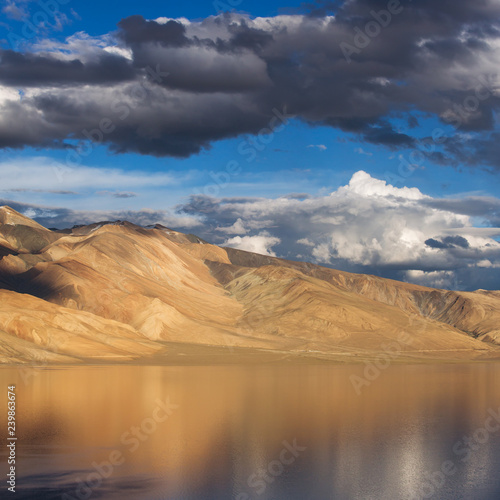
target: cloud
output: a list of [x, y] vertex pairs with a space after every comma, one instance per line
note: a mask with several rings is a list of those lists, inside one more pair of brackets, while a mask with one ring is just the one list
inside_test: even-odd
[[[393, 186], [360, 170], [352, 176], [350, 182], [327, 195], [306, 198], [282, 197], [277, 199], [257, 198], [211, 198], [204, 196], [193, 196], [189, 203], [179, 206], [179, 213], [199, 218], [204, 222], [198, 231], [200, 236], [212, 242], [265, 253], [273, 252], [278, 256], [290, 259], [310, 261], [348, 271], [373, 274], [437, 286], [450, 286], [467, 289], [484, 288], [498, 288], [500, 273], [495, 266], [500, 265], [500, 244], [496, 239], [500, 234], [500, 228], [493, 225], [498, 219], [499, 199], [489, 197], [468, 199], [440, 199], [429, 196], [414, 188]], [[226, 240], [215, 228], [245, 229], [245, 235]], [[491, 227], [474, 227], [475, 221], [480, 223]], [[492, 263], [487, 268], [486, 261]]]
[[122, 192], [104, 191], [100, 191], [96, 194], [103, 196], [110, 196], [114, 198], [118, 198], [122, 199], [133, 198], [138, 196], [137, 193], [131, 192]]
[[359, 147], [354, 150], [357, 154], [368, 156], [372, 156], [373, 154], [373, 153], [365, 151], [363, 148]]
[[493, 264], [490, 260], [486, 259], [484, 260], [482, 260], [477, 263], [476, 266], [480, 268], [500, 268], [500, 263]]
[[362, 139], [369, 143], [383, 145], [391, 149], [396, 149], [399, 147], [410, 147], [415, 146], [416, 140], [406, 134], [399, 133], [393, 129], [392, 125], [381, 120], [378, 124], [365, 126], [362, 132]]
[[[58, 5], [54, 11], [54, 6], [49, 2], [44, 2], [32, 0], [6, 0], [2, 12], [7, 17], [16, 21], [28, 23], [29, 29], [29, 33], [33, 33], [33, 28], [36, 34], [46, 33], [51, 29], [59, 31], [66, 25], [71, 23], [70, 18], [63, 12], [59, 11]], [[79, 18], [78, 14], [72, 9], [69, 10], [74, 18]], [[34, 4], [31, 9], [30, 4]], [[8, 30], [12, 30], [11, 26]]]
[[326, 146], [322, 144], [317, 144], [319, 145], [308, 145], [307, 148], [315, 148], [320, 150], [323, 151], [327, 150], [327, 148]]
[[124, 198], [124, 199], [128, 198], [132, 198], [137, 196], [137, 194], [132, 192], [116, 192], [118, 193], [113, 193], [112, 196], [116, 198]]
[[19, 188], [19, 189], [10, 188], [12, 189], [4, 189], [0, 190], [1, 192], [20, 193], [44, 193], [48, 194], [67, 195], [78, 195], [77, 191], [57, 190], [32, 189]]
[[22, 203], [11, 200], [0, 198], [0, 206], [7, 205], [26, 216], [34, 219], [45, 227], [57, 228], [61, 229], [73, 227], [74, 225], [89, 224], [96, 222], [105, 221], [125, 220], [143, 226], [153, 225], [159, 223], [164, 226], [189, 232], [195, 228], [199, 228], [201, 224], [195, 217], [185, 216], [178, 216], [166, 210], [153, 210], [149, 209], [137, 210], [75, 210], [67, 208], [35, 205], [35, 204]]
[[432, 248], [443, 249], [449, 249], [458, 247], [466, 249], [470, 247], [468, 240], [462, 236], [457, 235], [455, 236], [448, 236], [444, 237], [439, 240], [432, 238], [425, 241], [426, 245]]
[[[500, 227], [500, 199], [488, 196], [470, 196], [466, 197], [438, 199], [430, 198], [423, 201], [426, 206], [439, 210], [450, 211], [476, 219], [478, 223], [484, 226], [496, 227]], [[486, 232], [491, 232], [491, 228], [485, 227], [483, 228], [474, 228], [475, 234], [479, 231]]]
[[108, 83], [113, 83], [134, 80], [136, 76], [135, 72], [130, 63], [126, 58], [103, 51], [96, 55], [95, 59], [84, 63], [80, 59], [64, 60], [52, 55], [24, 54], [10, 50], [0, 50], [0, 80], [4, 85], [14, 87], [30, 87], [43, 88], [49, 86], [61, 86], [69, 84], [76, 84], [80, 85], [91, 84], [102, 85]]
[[138, 48], [145, 43], [158, 43], [165, 47], [181, 47], [190, 45], [192, 43], [185, 35], [186, 29], [182, 23], [172, 20], [161, 23], [154, 21], [147, 21], [141, 16], [137, 15], [133, 15], [119, 22], [118, 25], [121, 29], [119, 36], [124, 40], [127, 45]]
[[283, 195], [284, 198], [293, 199], [297, 199], [301, 200], [309, 198], [311, 195], [307, 193], [291, 193], [289, 194]]
[[[274, 199], [264, 198], [213, 198], [200, 195], [191, 197], [189, 202], [177, 207], [176, 212], [139, 208], [135, 210], [89, 210], [21, 203], [10, 199], [0, 199], [0, 205], [9, 205], [48, 227], [71, 227], [76, 224], [87, 224], [104, 220], [127, 220], [142, 225], [159, 223], [177, 230], [195, 233], [206, 240], [214, 243], [268, 255], [313, 262], [348, 271], [377, 275], [432, 286], [465, 289], [490, 288], [497, 289], [500, 278], [500, 229], [498, 219], [500, 200], [492, 197], [434, 198], [414, 188], [393, 186], [362, 171], [354, 173], [349, 183], [327, 194], [314, 196], [285, 196]], [[130, 172], [110, 171], [111, 179], [124, 185], [139, 181], [134, 172]], [[33, 186], [46, 182], [47, 173], [41, 166], [28, 189], [40, 189]], [[110, 198], [116, 195], [131, 196], [133, 192], [111, 186], [104, 194]], [[83, 169], [82, 181], [95, 193], [94, 184], [91, 180], [94, 171]], [[143, 186], [156, 185], [159, 173], [144, 174]]]
[[[351, 0], [335, 4], [333, 16], [325, 7], [313, 13], [256, 18], [244, 14], [226, 13], [195, 21], [161, 18], [151, 21], [135, 15], [119, 21], [119, 30], [96, 38], [80, 33], [62, 42], [43, 39], [22, 53], [2, 51], [0, 70], [0, 147], [65, 147], [69, 139], [87, 142], [90, 136], [116, 153], [132, 152], [160, 156], [186, 157], [211, 147], [214, 141], [262, 132], [273, 118], [273, 110], [284, 110], [312, 126], [328, 126], [351, 133], [359, 140], [393, 149], [419, 147], [413, 129], [417, 122], [410, 120], [408, 134], [395, 128], [393, 118], [404, 113], [423, 111], [472, 134], [468, 146], [452, 137], [429, 157], [441, 163], [489, 164], [494, 170], [500, 168], [494, 117], [500, 106], [499, 82], [496, 76], [500, 62], [500, 4], [493, 0], [472, 3], [468, 0], [422, 1], [406, 4], [379, 36], [372, 38], [347, 61], [341, 44], [355, 44], [355, 34], [373, 20], [373, 13], [388, 7], [382, 0]], [[18, 94], [20, 86], [25, 93], [21, 101]], [[476, 141], [478, 132], [484, 133], [481, 141]]]
[[27, 16], [28, 14], [26, 10], [22, 5], [23, 1], [6, 0], [6, 5], [2, 8], [2, 12], [8, 17], [17, 20], [21, 20]]
[[241, 218], [238, 218], [232, 226], [226, 227], [222, 227], [216, 228], [216, 230], [227, 234], [236, 234], [238, 235], [245, 234], [249, 231], [245, 228], [245, 226]]
[[297, 239], [297, 244], [305, 245], [307, 246], [314, 247], [316, 246], [314, 242], [311, 241], [307, 238], [302, 238], [298, 240]]
[[270, 235], [265, 231], [253, 236], [243, 236], [245, 237], [238, 236], [228, 239], [221, 245], [251, 252], [275, 257], [277, 255], [271, 249], [282, 241], [278, 238]]
[[423, 286], [445, 289], [452, 289], [457, 287], [458, 283], [454, 272], [450, 271], [434, 271], [426, 272], [419, 270], [411, 270], [406, 273], [406, 279], [411, 282]]
[[2, 191], [17, 192], [22, 192], [26, 191], [60, 193], [68, 194], [90, 189], [105, 191], [108, 187], [115, 194], [121, 189], [128, 191], [132, 188], [137, 189], [141, 188], [167, 186], [174, 185], [177, 181], [171, 174], [161, 172], [127, 171], [116, 168], [101, 168], [82, 166], [75, 168], [68, 167], [64, 164], [47, 157], [34, 157], [29, 159], [21, 158], [0, 162], [0, 177], [2, 181]]

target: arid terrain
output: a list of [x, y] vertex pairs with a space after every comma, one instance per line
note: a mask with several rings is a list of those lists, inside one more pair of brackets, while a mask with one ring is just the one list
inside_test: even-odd
[[8, 207], [0, 207], [0, 361], [4, 363], [41, 363], [114, 362], [138, 360], [159, 362], [196, 356], [219, 360], [231, 354], [243, 359], [310, 359], [342, 361], [363, 360], [389, 351], [394, 359], [413, 360], [479, 360], [500, 358], [500, 291], [459, 292], [433, 289], [371, 276], [352, 274], [305, 263], [289, 261], [209, 244], [192, 235], [188, 235], [160, 226], [145, 228], [121, 221], [100, 223], [52, 232]]

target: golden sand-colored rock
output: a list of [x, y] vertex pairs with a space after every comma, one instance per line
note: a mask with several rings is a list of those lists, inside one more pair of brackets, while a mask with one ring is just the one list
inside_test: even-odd
[[137, 331], [127, 325], [84, 312], [61, 307], [38, 298], [0, 289], [0, 337], [2, 344], [0, 355], [0, 361], [7, 362], [9, 358], [19, 362], [77, 361], [89, 357], [102, 360], [130, 359], [154, 353], [161, 349], [160, 345], [151, 342], [139, 335]]
[[344, 357], [358, 359], [387, 350], [390, 341], [409, 357], [471, 358], [498, 356], [500, 340], [500, 292], [454, 292], [427, 288], [375, 277], [347, 273], [305, 263], [294, 262], [211, 245], [192, 235], [187, 235], [159, 226], [143, 228], [127, 222], [99, 223], [54, 233], [7, 207], [0, 207], [0, 362], [17, 362], [38, 360], [50, 362], [69, 362], [92, 358], [122, 360], [169, 353], [168, 343], [256, 349], [293, 356], [312, 356], [324, 359]]

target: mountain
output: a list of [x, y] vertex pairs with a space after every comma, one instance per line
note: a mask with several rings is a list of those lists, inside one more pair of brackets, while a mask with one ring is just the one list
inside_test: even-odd
[[230, 354], [278, 359], [366, 360], [389, 351], [393, 359], [487, 359], [500, 357], [500, 291], [459, 292], [433, 289], [376, 277], [342, 272], [307, 263], [295, 262], [212, 245], [193, 235], [187, 235], [158, 225], [144, 228], [125, 221], [105, 222], [59, 231], [50, 231], [8, 207], [0, 207], [0, 362], [15, 363], [148, 360], [152, 362], [168, 362], [187, 354], [226, 357]]

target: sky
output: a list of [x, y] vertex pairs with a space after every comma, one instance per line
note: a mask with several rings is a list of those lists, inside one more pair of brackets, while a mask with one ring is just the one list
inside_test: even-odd
[[465, 290], [500, 289], [500, 129], [497, 116], [500, 105], [500, 3], [495, 0], [352, 0], [317, 3], [235, 0], [176, 2], [103, 2], [72, 0], [5, 0], [0, 13], [0, 205], [8, 205], [48, 227], [59, 228], [105, 220], [127, 220], [143, 225], [158, 223], [199, 236], [215, 244], [435, 287]]

